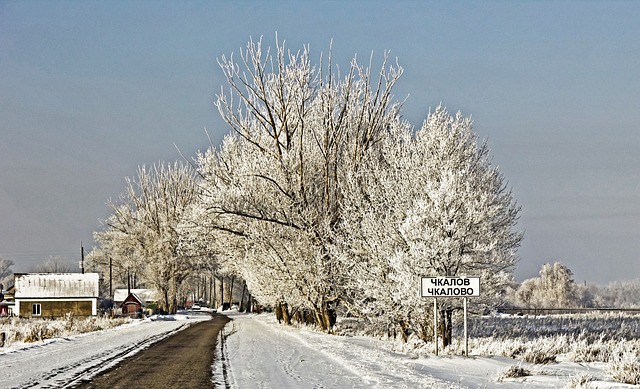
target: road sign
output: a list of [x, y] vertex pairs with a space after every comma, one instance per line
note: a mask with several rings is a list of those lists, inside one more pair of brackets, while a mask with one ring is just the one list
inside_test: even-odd
[[434, 332], [434, 339], [435, 355], [438, 355], [438, 325], [437, 314], [438, 316], [437, 301], [438, 297], [463, 297], [464, 323], [464, 340], [465, 356], [468, 356], [467, 310], [467, 297], [480, 297], [480, 277], [422, 277], [421, 282], [421, 297], [434, 297], [434, 322], [433, 326]]
[[421, 280], [421, 297], [480, 297], [480, 277], [423, 277]]

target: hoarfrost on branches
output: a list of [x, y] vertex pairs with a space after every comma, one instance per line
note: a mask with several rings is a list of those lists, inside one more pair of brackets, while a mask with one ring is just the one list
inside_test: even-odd
[[[359, 165], [364, 154], [386, 136], [388, 129], [398, 118], [399, 106], [391, 103], [391, 89], [403, 70], [397, 66], [384, 65], [372, 89], [371, 71], [353, 61], [345, 77], [332, 71], [330, 62], [326, 73], [310, 64], [308, 47], [297, 53], [286, 51], [283, 45], [278, 44], [274, 53], [264, 52], [261, 42], [250, 42], [241, 55], [241, 64], [222, 56], [220, 64], [229, 84], [229, 90], [218, 95], [217, 105], [223, 117], [233, 130], [223, 143], [219, 151], [210, 150], [198, 159], [209, 225], [219, 233], [210, 241], [229, 257], [233, 257], [236, 270], [247, 282], [249, 289], [265, 303], [284, 307], [287, 317], [299, 309], [309, 310], [320, 327], [329, 331], [335, 320], [335, 306], [345, 297], [344, 265], [334, 250], [335, 232], [342, 219], [341, 201], [344, 191], [344, 176]], [[234, 244], [223, 247], [215, 243], [215, 239], [236, 240]], [[233, 247], [234, 253], [224, 252]]]
[[515, 293], [516, 303], [520, 306], [528, 308], [575, 308], [580, 307], [585, 303], [584, 299], [585, 291], [580, 288], [573, 279], [572, 271], [566, 266], [559, 262], [553, 264], [547, 263], [543, 265], [540, 271], [540, 277], [524, 280]]
[[[385, 55], [377, 72], [353, 59], [344, 73], [337, 71], [330, 56], [313, 66], [308, 47], [292, 52], [278, 41], [274, 51], [251, 39], [238, 58], [222, 56], [218, 61], [229, 87], [220, 91], [215, 104], [231, 130], [220, 145], [199, 153], [196, 159], [197, 185], [188, 179], [187, 197], [176, 201], [156, 196], [153, 189], [139, 194], [137, 189], [163, 187], [157, 182], [136, 186], [132, 180], [120, 204], [112, 204], [113, 213], [104, 232], [96, 234], [103, 251], [118, 256], [121, 269], [134, 269], [155, 285], [170, 285], [171, 294], [188, 270], [201, 269], [244, 279], [251, 294], [263, 304], [276, 308], [279, 318], [289, 323], [293, 316], [331, 332], [338, 311], [365, 318], [381, 332], [406, 337], [415, 332], [426, 342], [433, 333], [428, 318], [432, 301], [419, 297], [420, 276], [480, 276], [482, 297], [473, 300], [472, 309], [479, 311], [496, 304], [506, 285], [510, 284], [522, 233], [513, 231], [520, 211], [498, 168], [491, 164], [488, 146], [474, 135], [471, 119], [437, 106], [418, 130], [401, 118], [401, 104], [394, 101], [392, 90], [404, 70]], [[461, 302], [453, 298], [441, 305], [445, 346], [450, 341], [453, 316]], [[178, 211], [157, 223], [154, 216], [165, 215], [160, 203], [173, 201]]]
[[101, 245], [90, 255], [94, 266], [109, 267], [109, 256], [115, 268], [128, 275], [132, 272], [138, 273], [143, 280], [160, 292], [161, 306], [164, 311], [175, 313], [177, 309], [178, 295], [181, 285], [193, 269], [190, 257], [181, 254], [178, 250], [179, 237], [177, 228], [190, 204], [195, 200], [196, 181], [190, 168], [180, 163], [171, 165], [157, 164], [150, 169], [139, 167], [136, 179], [127, 178], [126, 192], [120, 196], [118, 201], [109, 203], [113, 215], [104, 221], [105, 229], [94, 234], [96, 240]]
[[[511, 274], [517, 259], [515, 254], [523, 235], [513, 231], [519, 210], [499, 171], [491, 166], [487, 143], [478, 144], [472, 129], [472, 121], [459, 114], [452, 116], [442, 107], [437, 107], [414, 136], [406, 128], [397, 132], [397, 138], [389, 140], [383, 152], [371, 158], [372, 165], [352, 177], [352, 190], [344, 195], [349, 212], [345, 212], [345, 231], [356, 231], [345, 244], [347, 251], [351, 248], [352, 259], [360, 264], [352, 267], [354, 280], [368, 280], [359, 299], [365, 312], [379, 312], [377, 316], [385, 322], [397, 323], [406, 336], [408, 328], [417, 329], [424, 339], [430, 336], [427, 319], [430, 315], [431, 301], [426, 301], [418, 294], [421, 276], [480, 276], [483, 298], [474, 301], [478, 309], [491, 305], [512, 280]], [[444, 326], [443, 335], [446, 346], [451, 334], [451, 314], [461, 306], [458, 300], [448, 299], [441, 309]]]

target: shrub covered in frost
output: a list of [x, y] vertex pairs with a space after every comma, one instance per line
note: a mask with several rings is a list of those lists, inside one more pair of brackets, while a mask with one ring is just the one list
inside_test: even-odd
[[503, 339], [489, 338], [471, 339], [470, 344], [473, 353], [477, 355], [493, 356], [498, 355], [518, 359], [529, 363], [540, 364], [546, 364], [555, 362], [557, 354], [562, 354], [567, 351], [569, 340], [563, 336], [558, 336], [554, 337], [547, 337], [534, 340], [516, 339]]
[[619, 348], [612, 353], [608, 363], [607, 370], [613, 380], [618, 382], [635, 385], [640, 384], [640, 357], [637, 350], [626, 350]]
[[547, 364], [556, 362], [556, 353], [552, 350], [547, 349], [540, 347], [536, 347], [532, 349], [525, 350], [521, 357], [525, 362], [536, 364]]
[[587, 389], [592, 388], [591, 382], [595, 380], [595, 377], [590, 374], [584, 372], [575, 376], [571, 376], [567, 383], [566, 388], [571, 389]]
[[569, 360], [580, 363], [599, 362], [608, 362], [611, 353], [617, 341], [605, 340], [605, 336], [601, 336], [599, 340], [595, 341], [582, 338], [574, 339], [569, 345], [568, 356]]
[[519, 378], [529, 376], [531, 375], [531, 371], [519, 365], [512, 365], [507, 368], [500, 373], [497, 379], [498, 382], [502, 382], [505, 378]]

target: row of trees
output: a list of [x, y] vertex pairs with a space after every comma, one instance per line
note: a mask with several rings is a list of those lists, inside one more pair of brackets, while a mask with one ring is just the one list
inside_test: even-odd
[[[406, 335], [412, 331], [427, 339], [431, 303], [419, 297], [420, 276], [481, 276], [483, 297], [474, 302], [482, 307], [495, 303], [511, 280], [522, 233], [513, 231], [520, 210], [498, 169], [491, 164], [487, 144], [476, 139], [470, 119], [437, 107], [417, 130], [401, 117], [401, 104], [394, 102], [392, 91], [403, 69], [385, 59], [378, 74], [353, 60], [346, 73], [336, 72], [330, 58], [313, 67], [308, 48], [292, 53], [277, 43], [274, 52], [251, 40], [238, 61], [223, 56], [219, 62], [229, 85], [217, 97], [217, 107], [231, 130], [220, 146], [199, 154], [194, 162], [195, 172], [180, 164], [139, 171], [137, 180], [129, 180], [125, 194], [111, 206], [113, 213], [96, 237], [100, 247], [93, 258], [111, 257], [124, 267], [136, 270], [166, 295], [164, 303], [172, 311], [176, 293], [189, 271], [207, 266], [222, 274], [236, 274], [246, 281], [247, 288], [263, 304], [277, 307], [286, 321], [302, 309], [322, 330], [332, 329], [337, 305], [349, 314], [362, 316], [378, 327]], [[460, 305], [455, 299], [441, 305], [446, 332], [450, 330], [453, 311]]]
[[179, 292], [182, 284], [189, 275], [197, 266], [197, 259], [183, 255], [178, 250], [179, 239], [178, 226], [188, 208], [196, 199], [196, 182], [193, 170], [181, 163], [171, 165], [159, 164], [150, 169], [143, 167], [138, 169], [137, 179], [126, 179], [126, 190], [116, 202], [108, 202], [113, 214], [104, 222], [105, 230], [93, 234], [100, 247], [93, 250], [89, 258], [93, 265], [102, 268], [105, 272], [111, 266], [116, 268], [116, 272], [126, 276], [129, 283], [131, 278], [140, 278], [149, 286], [160, 292], [161, 298], [160, 304], [163, 310], [174, 313], [177, 309]]
[[565, 265], [560, 262], [547, 263], [542, 266], [538, 277], [527, 279], [509, 290], [506, 303], [519, 308], [558, 309], [587, 308], [607, 308], [636, 309], [640, 307], [640, 280], [612, 282], [606, 285], [584, 284], [579, 284], [574, 281], [572, 271]]

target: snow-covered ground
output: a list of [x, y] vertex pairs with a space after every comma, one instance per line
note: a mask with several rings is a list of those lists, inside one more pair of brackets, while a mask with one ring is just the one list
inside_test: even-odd
[[[438, 356], [422, 357], [390, 351], [393, 347], [387, 342], [359, 336], [348, 337], [327, 335], [304, 328], [289, 327], [278, 324], [272, 315], [248, 315], [228, 313], [232, 320], [226, 327], [218, 346], [218, 354], [223, 356], [214, 368], [215, 379], [218, 384], [233, 388], [318, 388], [325, 387], [358, 388], [565, 388], [572, 378], [586, 373], [594, 378], [590, 388], [628, 388], [637, 386], [612, 383], [607, 380], [604, 364], [585, 364], [562, 362], [546, 365], [534, 365], [503, 357], [465, 357]], [[519, 365], [531, 371], [532, 375], [526, 377], [497, 380], [503, 371], [513, 365]]]
[[[608, 380], [604, 364], [582, 364], [562, 361], [547, 365], [533, 365], [502, 357], [416, 356], [392, 351], [393, 347], [389, 342], [358, 336], [332, 336], [302, 327], [283, 326], [277, 323], [273, 315], [255, 315], [224, 311], [233, 320], [227, 324], [218, 342], [217, 359], [213, 366], [214, 381], [219, 387], [243, 389], [248, 388], [482, 388], [565, 388], [572, 378], [584, 374], [592, 376], [591, 388], [628, 388], [636, 386], [612, 383]], [[209, 315], [190, 314], [189, 320], [184, 316], [167, 317], [163, 320], [141, 321], [109, 330], [32, 344], [12, 344], [10, 348], [0, 349], [0, 388], [24, 388], [33, 387], [60, 388], [69, 387], [106, 369], [127, 357], [199, 320], [207, 319]], [[502, 371], [516, 364], [531, 371], [530, 376], [497, 380]]]
[[211, 317], [207, 314], [191, 314], [166, 317], [155, 317], [151, 320], [138, 321], [108, 330], [28, 344], [22, 343], [14, 343], [10, 347], [0, 348], [0, 388], [25, 388], [36, 387], [59, 388], [70, 387], [77, 383], [111, 367], [121, 360], [134, 354], [154, 343], [190, 325], [198, 320], [205, 320]]

